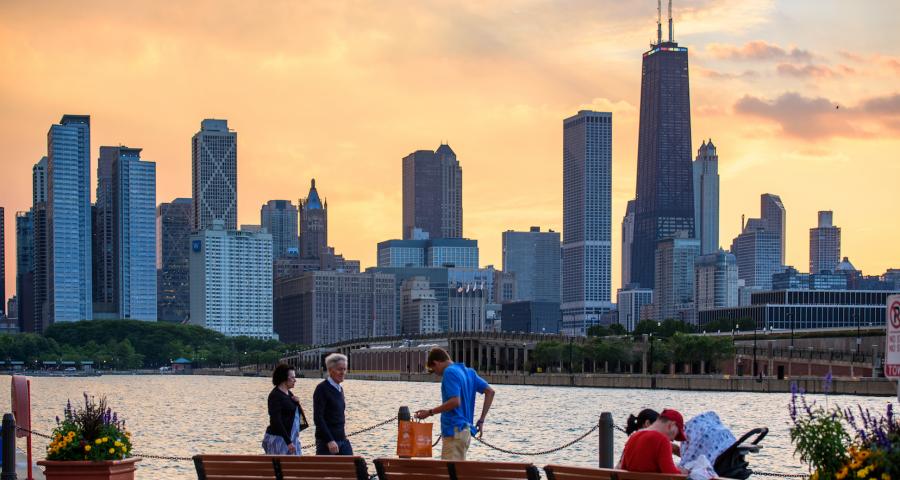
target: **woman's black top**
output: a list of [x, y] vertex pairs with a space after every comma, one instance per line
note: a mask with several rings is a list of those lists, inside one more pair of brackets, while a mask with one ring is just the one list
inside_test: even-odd
[[300, 406], [292, 399], [290, 394], [286, 394], [276, 386], [270, 393], [268, 397], [268, 404], [269, 424], [265, 433], [280, 436], [285, 440], [286, 445], [291, 445], [292, 441], [290, 435], [297, 410]]

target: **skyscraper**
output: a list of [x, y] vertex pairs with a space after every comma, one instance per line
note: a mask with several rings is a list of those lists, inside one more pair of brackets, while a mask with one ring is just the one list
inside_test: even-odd
[[16, 294], [18, 311], [15, 312], [19, 323], [19, 332], [35, 333], [34, 322], [34, 232], [32, 210], [23, 212], [17, 212], [16, 218]]
[[628, 200], [626, 208], [626, 213], [622, 221], [622, 239], [621, 262], [621, 285], [623, 289], [631, 283], [631, 255], [634, 236], [635, 204], [635, 200]]
[[324, 253], [328, 251], [328, 231], [327, 202], [322, 202], [317, 191], [314, 178], [312, 179], [310, 189], [306, 198], [300, 200], [300, 255], [305, 258], [318, 258]]
[[215, 219], [223, 220], [225, 228], [229, 230], [237, 230], [237, 134], [228, 128], [227, 120], [206, 119], [201, 122], [201, 129], [192, 138], [193, 229], [196, 231], [208, 228]]
[[629, 332], [633, 331], [641, 318], [641, 311], [642, 307], [653, 303], [653, 290], [640, 288], [624, 288], [617, 291], [617, 307], [618, 323], [624, 327]]
[[809, 249], [809, 274], [818, 274], [826, 271], [834, 273], [839, 263], [841, 256], [841, 229], [833, 224], [833, 211], [818, 211], [818, 228], [810, 228]]
[[183, 323], [190, 318], [190, 279], [189, 258], [193, 200], [189, 198], [177, 198], [169, 203], [159, 203], [156, 220], [157, 240], [156, 252], [158, 285], [157, 286], [157, 319], [163, 321]]
[[415, 151], [403, 159], [403, 239], [413, 239], [413, 230], [417, 228], [427, 233], [431, 239], [446, 238], [461, 238], [463, 233], [462, 186], [462, 171], [455, 152], [447, 144], [442, 144], [436, 151], [424, 150]]
[[93, 208], [92, 237], [93, 305], [95, 318], [105, 317], [113, 319], [116, 315], [116, 286], [117, 279], [115, 271], [115, 236], [114, 229], [113, 166], [119, 155], [119, 147], [113, 146], [100, 146], [99, 153], [97, 171], [96, 201]]
[[563, 233], [562, 256], [562, 332], [572, 335], [583, 335], [588, 327], [599, 323], [600, 314], [611, 310], [611, 207], [612, 113], [583, 110], [563, 121]]
[[420, 334], [439, 333], [438, 310], [438, 302], [435, 295], [435, 291], [426, 277], [422, 276], [416, 276], [403, 281], [400, 288], [401, 294], [400, 319], [400, 325], [402, 334]]
[[48, 133], [47, 202], [47, 297], [46, 326], [56, 322], [85, 320], [93, 318], [92, 299], [92, 285], [90, 165], [90, 117], [86, 115], [64, 115], [59, 123], [51, 126]]
[[655, 284], [653, 297], [657, 315], [657, 320], [678, 319], [687, 321], [693, 319], [694, 303], [695, 261], [700, 249], [699, 240], [685, 236], [661, 240], [655, 250]]
[[209, 228], [195, 233], [191, 237], [190, 270], [190, 306], [191, 310], [190, 323], [206, 327], [228, 336], [247, 336], [263, 339], [273, 338], [273, 308], [272, 242], [271, 235], [267, 233], [226, 230], [222, 220], [216, 218]]
[[47, 202], [38, 202], [33, 207], [34, 272], [32, 276], [33, 282], [33, 312], [34, 332], [41, 333], [49, 326], [49, 304], [48, 300], [49, 282], [49, 240], [48, 235]]
[[156, 190], [156, 163], [140, 159], [141, 148], [114, 147], [117, 151], [112, 164], [112, 207], [114, 294], [115, 313], [117, 318], [157, 321], [156, 233], [155, 224]]
[[785, 266], [786, 226], [786, 210], [779, 196], [769, 193], [761, 195], [761, 219], [766, 222], [766, 229], [770, 232], [774, 233], [779, 238], [778, 253], [778, 257], [780, 266]]
[[738, 270], [736, 256], [719, 248], [717, 252], [698, 257], [695, 262], [695, 302], [697, 311], [703, 311], [718, 308], [738, 307]]
[[783, 270], [779, 254], [781, 250], [780, 237], [777, 233], [768, 229], [768, 224], [765, 220], [754, 218], [748, 220], [744, 226], [741, 233], [733, 240], [730, 250], [736, 257], [739, 279], [745, 281], [745, 287], [760, 290], [767, 290], [772, 288], [772, 275]]
[[696, 236], [701, 242], [701, 255], [715, 253], [719, 248], [718, 232], [719, 228], [719, 188], [718, 159], [716, 148], [710, 139], [708, 144], [705, 140], [699, 149], [696, 158], [693, 163], [693, 183], [695, 230]]
[[659, 240], [674, 237], [677, 231], [684, 232], [690, 239], [695, 236], [691, 155], [691, 129], [688, 61], [688, 50], [674, 42], [670, 7], [669, 16], [669, 39], [664, 43], [659, 22], [657, 43], [651, 45], [651, 49], [643, 54], [641, 81], [641, 95], [634, 236], [631, 254], [631, 282], [646, 288], [654, 288], [654, 250]]
[[278, 258], [290, 255], [299, 255], [298, 216], [298, 209], [288, 200], [271, 200], [261, 207], [261, 226], [267, 230], [273, 237], [273, 258]]
[[33, 166], [33, 205], [38, 203], [47, 201], [47, 175], [48, 157], [44, 156]]
[[502, 234], [503, 271], [515, 275], [517, 300], [528, 300], [540, 302], [560, 302], [560, 234], [551, 230], [547, 232], [541, 232], [539, 227], [531, 227], [530, 231], [526, 232], [507, 231]]

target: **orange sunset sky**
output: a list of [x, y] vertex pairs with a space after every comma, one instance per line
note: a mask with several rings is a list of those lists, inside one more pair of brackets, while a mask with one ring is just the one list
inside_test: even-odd
[[[584, 108], [613, 112], [613, 291], [620, 285], [621, 219], [635, 188], [641, 55], [655, 37], [656, 1], [313, 1], [65, 2], [1, 0], [0, 5], [0, 205], [6, 208], [6, 296], [15, 293], [15, 212], [31, 207], [31, 167], [46, 151], [46, 130], [65, 113], [92, 115], [92, 183], [99, 145], [143, 147], [142, 157], [157, 162], [157, 202], [191, 196], [190, 140], [204, 118], [225, 118], [238, 133], [239, 223], [259, 223], [259, 208], [266, 200], [305, 197], [312, 176], [329, 205], [329, 243], [346, 256], [374, 265], [377, 241], [401, 237], [401, 158], [416, 149], [435, 149], [443, 139], [456, 151], [464, 173], [464, 235], [480, 240], [482, 265], [501, 265], [501, 231], [537, 226], [562, 229], [562, 119]], [[816, 210], [830, 209], [842, 231], [842, 254], [869, 275], [900, 266], [900, 186], [900, 30], [900, 1], [696, 1], [675, 0], [675, 40], [690, 49], [693, 149], [712, 137], [720, 156], [721, 192], [720, 242], [727, 249], [740, 228], [741, 215], [758, 216], [760, 193], [780, 194], [787, 209], [787, 263], [808, 270], [808, 229], [816, 224]]]

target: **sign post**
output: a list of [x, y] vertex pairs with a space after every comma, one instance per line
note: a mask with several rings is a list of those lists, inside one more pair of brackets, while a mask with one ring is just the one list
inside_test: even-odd
[[32, 480], [32, 444], [31, 425], [30, 380], [22, 376], [13, 376], [11, 383], [11, 405], [13, 414], [17, 428], [16, 437], [26, 437], [27, 461], [27, 479]]
[[[892, 295], [887, 298], [886, 325], [885, 363], [884, 368], [885, 376], [894, 380], [900, 380], [900, 295]], [[900, 382], [898, 382], [898, 401], [900, 401]]]

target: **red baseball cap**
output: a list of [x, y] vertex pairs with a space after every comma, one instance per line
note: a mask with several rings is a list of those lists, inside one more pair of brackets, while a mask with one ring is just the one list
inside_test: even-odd
[[678, 411], [671, 409], [665, 409], [658, 415], [662, 418], [665, 418], [673, 422], [675, 422], [678, 428], [678, 433], [675, 438], [676, 441], [686, 441], [687, 439], [684, 432], [684, 422], [683, 417]]

